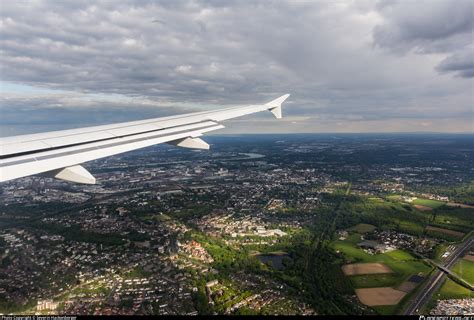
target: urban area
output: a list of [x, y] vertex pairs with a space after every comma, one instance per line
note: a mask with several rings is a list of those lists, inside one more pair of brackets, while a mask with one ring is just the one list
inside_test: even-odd
[[0, 314], [46, 315], [51, 314], [142, 315], [255, 314], [309, 315], [326, 314], [424, 314], [460, 315], [474, 314], [474, 150], [471, 135], [364, 135], [324, 134], [315, 135], [208, 136], [211, 151], [199, 151], [161, 145], [84, 164], [99, 182], [94, 185], [74, 184], [40, 175], [13, 180], [0, 185]]

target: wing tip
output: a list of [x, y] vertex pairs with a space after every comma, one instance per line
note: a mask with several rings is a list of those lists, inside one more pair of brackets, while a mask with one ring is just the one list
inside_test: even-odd
[[289, 94], [285, 94], [265, 104], [266, 107], [267, 105], [269, 112], [270, 110], [277, 119], [281, 119], [282, 117], [282, 111], [281, 106], [284, 101], [291, 95]]
[[285, 94], [265, 104], [266, 106], [270, 107], [274, 107], [281, 106], [281, 104], [291, 95], [289, 94]]

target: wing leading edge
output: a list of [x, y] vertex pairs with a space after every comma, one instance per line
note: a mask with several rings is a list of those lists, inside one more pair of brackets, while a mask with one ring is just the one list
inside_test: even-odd
[[220, 123], [222, 121], [267, 110], [271, 111], [277, 119], [281, 118], [281, 104], [288, 98], [289, 93], [265, 104], [234, 107], [211, 111], [200, 112], [181, 115], [92, 127], [2, 138], [0, 138], [0, 182], [6, 181], [40, 173], [44, 173], [59, 179], [80, 183], [95, 184], [95, 178], [84, 168], [80, 164], [89, 161], [142, 148], [161, 143], [167, 143], [188, 148], [209, 149], [209, 145], [198, 137], [208, 132], [224, 128]]

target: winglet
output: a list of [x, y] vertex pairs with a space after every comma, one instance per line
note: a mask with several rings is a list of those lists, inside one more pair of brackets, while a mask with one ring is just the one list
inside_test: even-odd
[[265, 104], [265, 106], [267, 106], [269, 111], [271, 111], [277, 119], [281, 119], [282, 118], [282, 114], [281, 105], [290, 95], [291, 94], [286, 94], [282, 96]]

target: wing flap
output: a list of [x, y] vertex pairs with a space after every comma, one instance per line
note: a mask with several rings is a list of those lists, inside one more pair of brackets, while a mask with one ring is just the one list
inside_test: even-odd
[[109, 139], [114, 138], [117, 136], [105, 131], [94, 133], [87, 133], [78, 135], [70, 136], [64, 136], [53, 138], [45, 139], [41, 141], [50, 146], [50, 148], [55, 148], [67, 145], [71, 145], [85, 142], [90, 141], [95, 141]]
[[32, 150], [38, 150], [51, 148], [52, 147], [43, 141], [30, 141], [28, 142], [24, 142], [16, 144], [12, 144], [0, 146], [1, 155], [4, 156], [12, 154], [19, 154], [31, 151]]

